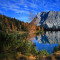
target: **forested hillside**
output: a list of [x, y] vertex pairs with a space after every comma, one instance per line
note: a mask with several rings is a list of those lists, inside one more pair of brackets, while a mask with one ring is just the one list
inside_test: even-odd
[[0, 13], [0, 24], [6, 28], [13, 30], [18, 30], [16, 31], [20, 30], [21, 27], [21, 30], [25, 30], [26, 26], [24, 26], [25, 23], [18, 20], [14, 18], [6, 17], [5, 15], [1, 15]]
[[[1, 15], [0, 13], [0, 28], [1, 30], [1, 26], [5, 28], [4, 29], [16, 31], [27, 31], [28, 30], [27, 27], [32, 26], [34, 26], [29, 23], [28, 22], [24, 23], [24, 22], [14, 18], [8, 17], [4, 15]], [[36, 28], [37, 29], [41, 28], [34, 25]]]

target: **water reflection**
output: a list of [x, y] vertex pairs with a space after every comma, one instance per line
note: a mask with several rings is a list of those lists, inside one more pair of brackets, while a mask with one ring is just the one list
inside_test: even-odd
[[54, 31], [50, 32], [52, 31], [49, 31], [45, 32], [46, 33], [39, 35], [41, 36], [36, 36], [36, 40], [40, 43], [50, 43], [51, 44], [60, 43], [60, 32], [58, 31]]
[[53, 49], [56, 45], [57, 47], [60, 42], [60, 31], [51, 31], [53, 32], [49, 31], [47, 31], [43, 34], [39, 34], [41, 35], [35, 37], [35, 41], [34, 39], [33, 42], [36, 43], [37, 50], [45, 50], [43, 49], [47, 50], [47, 51], [50, 55], [53, 51]]
[[39, 43], [36, 39], [32, 41], [35, 43], [36, 43], [37, 50], [40, 50], [38, 51], [43, 50], [45, 50], [43, 49], [47, 50], [47, 51], [50, 55], [53, 51], [53, 48], [56, 46], [58, 46], [58, 44], [53, 44], [45, 43], [47, 44]]
[[60, 31], [51, 31], [53, 32], [50, 31], [48, 32], [46, 32], [46, 36], [47, 36], [50, 43], [60, 43]]

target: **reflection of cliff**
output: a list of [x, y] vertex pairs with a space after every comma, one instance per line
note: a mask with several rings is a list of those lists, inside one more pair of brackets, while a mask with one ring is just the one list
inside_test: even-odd
[[45, 35], [36, 36], [36, 40], [37, 39], [39, 43], [49, 43], [48, 37], [44, 34]]
[[41, 43], [52, 43], [50, 44], [56, 43], [60, 43], [60, 39], [59, 35], [60, 37], [60, 32], [59, 31], [57, 32], [53, 31], [55, 32], [48, 31], [47, 33], [46, 31], [46, 34], [38, 36], [37, 35], [37, 40]]

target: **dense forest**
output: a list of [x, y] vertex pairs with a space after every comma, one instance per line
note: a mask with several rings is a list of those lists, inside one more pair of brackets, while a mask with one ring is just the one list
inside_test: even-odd
[[[6, 27], [4, 28], [8, 28], [14, 30], [20, 30], [20, 28], [23, 30], [25, 30], [24, 26], [24, 22], [22, 22], [14, 18], [6, 17], [5, 15], [1, 15], [0, 13], [0, 24], [2, 24], [4, 26]], [[22, 25], [22, 26], [21, 27], [21, 25]]]
[[[0, 24], [2, 25], [7, 29], [17, 31], [23, 30], [21, 31], [27, 31], [27, 27], [30, 26], [34, 26], [29, 23], [28, 22], [24, 23], [24, 22], [17, 19], [8, 17], [4, 15], [1, 15], [0, 13]], [[41, 28], [34, 25], [36, 28], [36, 29], [40, 29]]]

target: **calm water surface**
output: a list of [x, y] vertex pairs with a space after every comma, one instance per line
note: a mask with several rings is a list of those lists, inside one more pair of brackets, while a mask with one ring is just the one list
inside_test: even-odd
[[60, 42], [60, 31], [54, 31], [50, 32], [52, 31], [48, 31], [46, 32], [45, 33], [40, 35], [41, 36], [36, 36], [34, 41], [33, 39], [33, 42], [36, 43], [37, 50], [45, 50], [43, 49], [47, 50], [47, 51], [50, 55], [53, 51], [53, 49], [56, 45], [57, 47]]

